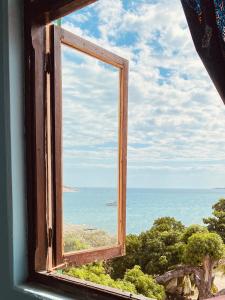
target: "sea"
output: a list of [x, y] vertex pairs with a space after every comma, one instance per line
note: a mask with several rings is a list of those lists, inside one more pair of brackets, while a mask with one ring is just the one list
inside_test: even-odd
[[[225, 189], [156, 189], [134, 188], [127, 188], [126, 230], [127, 234], [137, 234], [149, 229], [157, 218], [167, 216], [173, 217], [180, 221], [185, 225], [196, 224], [203, 224], [202, 218], [212, 216], [212, 205], [216, 203], [220, 198], [225, 197]], [[83, 225], [90, 230], [99, 229], [103, 230], [113, 235], [117, 233], [117, 193], [116, 189], [110, 188], [78, 188], [77, 192], [64, 192], [63, 197], [63, 215], [65, 224], [72, 224]]]

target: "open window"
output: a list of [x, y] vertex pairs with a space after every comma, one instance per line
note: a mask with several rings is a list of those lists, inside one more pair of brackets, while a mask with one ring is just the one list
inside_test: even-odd
[[[29, 47], [27, 47], [26, 64], [28, 78], [26, 79], [27, 109], [28, 165], [29, 222], [30, 246], [29, 256], [31, 261], [30, 267], [38, 280], [68, 290], [82, 290], [85, 299], [94, 292], [97, 299], [102, 299], [99, 295], [107, 292], [104, 288], [94, 286], [87, 282], [79, 283], [77, 279], [66, 278], [66, 273], [52, 272], [55, 268], [63, 268], [69, 264], [79, 265], [97, 260], [110, 258], [124, 254], [126, 181], [126, 132], [127, 98], [127, 61], [58, 27], [47, 25], [52, 21], [74, 9], [82, 7], [94, 1], [51, 0], [41, 1], [36, 0], [31, 10], [33, 18], [38, 13], [39, 19], [32, 18], [27, 21], [32, 24], [29, 28]], [[172, 57], [172, 68], [166, 68], [158, 42], [154, 40], [150, 54], [149, 64], [143, 67], [150, 69], [155, 64], [154, 79], [149, 89], [149, 71], [141, 77], [134, 76], [138, 85], [141, 78], [141, 93], [147, 102], [156, 103], [141, 106], [136, 93], [131, 93], [135, 103], [135, 118], [142, 122], [141, 114], [145, 114], [146, 125], [148, 125], [148, 138], [142, 140], [139, 129], [135, 131], [140, 138], [133, 142], [133, 154], [138, 153], [135, 159], [146, 169], [155, 169], [162, 182], [167, 169], [170, 174], [170, 184], [176, 181], [181, 184], [185, 183], [187, 171], [193, 173], [193, 169], [188, 167], [190, 140], [194, 131], [206, 141], [204, 131], [199, 131], [192, 127], [197, 106], [192, 110], [188, 109], [188, 119], [184, 114], [178, 115], [185, 110], [178, 103], [188, 107], [193, 95], [189, 93], [189, 89], [198, 90], [199, 78], [195, 89], [193, 84], [188, 85], [189, 78], [182, 68], [174, 67], [174, 57]], [[148, 254], [153, 254], [148, 262], [148, 266], [160, 262], [152, 275], [161, 273], [163, 268], [174, 266], [174, 251], [184, 244], [180, 244], [181, 234], [184, 229], [183, 225], [172, 218], [165, 217], [158, 220], [154, 225], [151, 243], [146, 238], [147, 249], [143, 243], [137, 256], [141, 257], [143, 250]], [[134, 214], [149, 224], [149, 218], [153, 219], [152, 211], [147, 205], [157, 203], [155, 207], [156, 217], [160, 216], [162, 207], [171, 208], [178, 214], [183, 212], [189, 223], [193, 209], [192, 204], [190, 213], [183, 209], [187, 199], [181, 200], [182, 190], [177, 198], [173, 190], [163, 190], [161, 194], [144, 191], [145, 196], [140, 202], [140, 191], [133, 192], [138, 205], [131, 208], [133, 221]], [[173, 171], [179, 167], [179, 150], [184, 161], [182, 175], [174, 180]], [[100, 231], [106, 232], [110, 238], [106, 240], [97, 240], [87, 241], [87, 236], [100, 235]], [[112, 171], [110, 185], [107, 185], [107, 177], [100, 172], [102, 166]], [[135, 61], [139, 62], [143, 52], [135, 47]], [[141, 161], [141, 154], [151, 153], [152, 160]], [[184, 136], [176, 135], [176, 128], [185, 130]], [[155, 123], [160, 129], [155, 135], [151, 126]], [[103, 209], [102, 219], [98, 220], [96, 212]], [[168, 51], [176, 55], [177, 49], [172, 50], [170, 40]], [[157, 246], [158, 236], [166, 247]], [[94, 194], [93, 190], [102, 189], [97, 198]], [[113, 231], [109, 232], [106, 220], [112, 225]], [[168, 246], [169, 251], [168, 258], [172, 257], [170, 263], [165, 255]], [[154, 61], [154, 53], [159, 54], [160, 60]], [[171, 114], [177, 115], [175, 122], [171, 122]], [[184, 126], [185, 121], [191, 124], [191, 128]], [[157, 103], [162, 92], [162, 104]], [[171, 107], [165, 105], [170, 97]], [[103, 148], [108, 150], [107, 156], [102, 152]], [[172, 233], [171, 227], [175, 227], [176, 235]], [[192, 72], [198, 73], [191, 63]], [[168, 228], [169, 234], [165, 234], [164, 227]], [[158, 29], [154, 38], [159, 39]], [[176, 49], [177, 36], [173, 41]], [[202, 99], [198, 93], [193, 97]], [[143, 54], [143, 65], [147, 62]], [[172, 128], [170, 137], [167, 130]], [[138, 215], [137, 207], [142, 207]], [[93, 167], [99, 171], [93, 173]], [[149, 119], [153, 114], [156, 119]], [[126, 298], [133, 298], [129, 293]], [[170, 245], [173, 240], [176, 246]], [[160, 29], [167, 28], [167, 20], [165, 26]], [[100, 198], [104, 193], [104, 201]], [[205, 157], [200, 152], [201, 159]], [[135, 171], [135, 160], [133, 166]], [[178, 239], [173, 237], [179, 235]]]
[[[55, 236], [55, 247], [56, 265], [72, 263], [78, 265], [99, 260], [104, 260], [125, 254], [126, 218], [126, 169], [127, 135], [127, 107], [128, 73], [128, 61], [53, 24], [50, 29], [51, 41], [52, 75], [51, 80], [52, 100], [53, 166], [53, 199], [55, 210], [53, 229]], [[102, 168], [108, 168], [109, 179], [105, 180]], [[98, 219], [98, 210], [102, 210], [104, 218]]]

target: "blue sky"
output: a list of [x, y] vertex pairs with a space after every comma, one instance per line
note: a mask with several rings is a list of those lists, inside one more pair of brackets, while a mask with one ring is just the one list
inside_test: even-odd
[[[62, 19], [62, 27], [128, 59], [130, 63], [129, 86], [129, 122], [128, 149], [128, 187], [201, 188], [225, 187], [225, 108], [195, 51], [181, 5], [179, 0], [170, 1], [162, 0], [113, 0], [98, 0], [100, 1]], [[116, 121], [117, 73], [92, 59], [76, 55], [66, 48], [63, 52], [64, 116], [64, 181], [66, 185], [79, 186], [116, 186], [116, 148], [117, 132]], [[82, 84], [80, 78], [85, 78]]]

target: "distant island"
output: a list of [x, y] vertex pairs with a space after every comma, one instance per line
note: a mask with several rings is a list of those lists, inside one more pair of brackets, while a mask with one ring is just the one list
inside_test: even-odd
[[63, 186], [63, 192], [76, 192], [80, 190], [77, 188], [67, 186]]

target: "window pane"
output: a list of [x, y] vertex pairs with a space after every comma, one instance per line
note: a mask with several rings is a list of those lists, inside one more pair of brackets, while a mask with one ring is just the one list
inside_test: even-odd
[[64, 231], [64, 252], [116, 245], [117, 241], [117, 211], [118, 191], [117, 187], [118, 179], [118, 137], [119, 79], [119, 69], [62, 44], [62, 58], [63, 130], [63, 201]]

